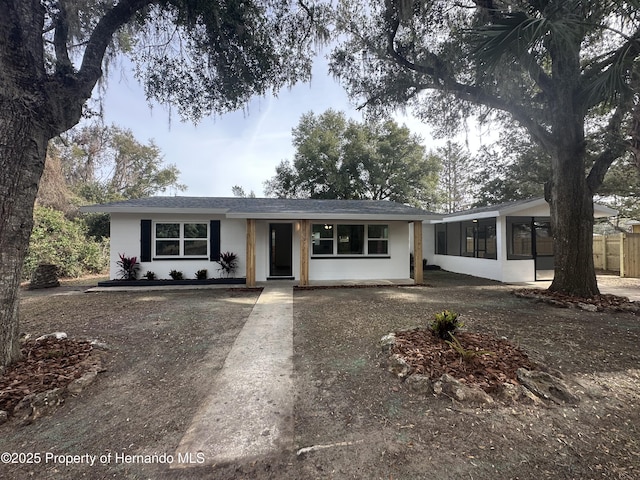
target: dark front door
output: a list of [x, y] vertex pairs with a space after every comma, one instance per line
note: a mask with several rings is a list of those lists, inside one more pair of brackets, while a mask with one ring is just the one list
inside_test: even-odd
[[292, 277], [292, 224], [288, 223], [275, 223], [270, 225], [270, 268], [269, 277]]

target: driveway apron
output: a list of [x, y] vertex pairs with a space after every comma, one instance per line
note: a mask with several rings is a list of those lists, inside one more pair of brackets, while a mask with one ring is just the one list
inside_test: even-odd
[[[293, 292], [291, 286], [266, 286], [262, 292], [227, 357], [223, 367], [212, 381], [211, 393], [200, 408], [177, 448], [173, 467], [180, 467], [226, 463], [248, 458], [268, 455], [293, 446]], [[196, 459], [197, 463], [185, 463], [184, 459]]]

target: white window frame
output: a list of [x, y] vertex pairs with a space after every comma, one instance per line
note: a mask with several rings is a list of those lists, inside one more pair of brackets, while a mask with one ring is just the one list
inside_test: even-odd
[[[210, 240], [211, 231], [210, 230], [209, 222], [205, 221], [170, 221], [154, 221], [152, 230], [153, 252], [153, 259], [200, 259], [209, 258]], [[168, 241], [173, 240], [177, 240], [179, 245], [179, 253], [176, 255], [160, 255], [157, 251], [157, 242], [164, 240]], [[157, 238], [157, 225], [167, 225], [169, 224], [179, 225], [179, 237], [173, 238]], [[206, 252], [202, 254], [192, 255], [185, 255], [185, 241], [205, 241], [206, 248]], [[185, 237], [185, 225], [192, 225], [190, 224], [204, 225], [206, 229], [206, 237], [190, 238]]]
[[[374, 223], [342, 222], [333, 222], [331, 223], [312, 223], [310, 232], [312, 245], [311, 250], [311, 258], [330, 258], [334, 259], [341, 258], [390, 258], [390, 243], [391, 229], [389, 223]], [[356, 225], [364, 227], [363, 244], [363, 253], [338, 253], [339, 240], [337, 234], [339, 225]], [[328, 242], [330, 238], [313, 238], [314, 225], [320, 225], [324, 228], [333, 232], [332, 240], [332, 254], [325, 254], [313, 253], [313, 245], [316, 242]], [[374, 241], [385, 241], [387, 245], [387, 253], [369, 253], [369, 240]], [[369, 226], [379, 226], [386, 227], [387, 234], [387, 238], [379, 237], [369, 237]]]

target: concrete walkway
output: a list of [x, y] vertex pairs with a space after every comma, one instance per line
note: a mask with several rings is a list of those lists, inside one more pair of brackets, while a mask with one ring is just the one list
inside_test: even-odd
[[[177, 448], [176, 455], [204, 458], [204, 465], [232, 462], [241, 458], [262, 456], [293, 446], [293, 292], [291, 286], [269, 286], [264, 288], [243, 328], [235, 341], [222, 369], [212, 381], [210, 396], [203, 403]], [[174, 463], [172, 467], [185, 467], [190, 465]]]

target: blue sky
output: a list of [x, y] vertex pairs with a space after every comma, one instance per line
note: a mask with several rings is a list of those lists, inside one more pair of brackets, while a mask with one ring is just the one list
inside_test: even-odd
[[[156, 105], [150, 108], [141, 87], [131, 73], [123, 69], [109, 75], [104, 102], [104, 122], [132, 130], [138, 140], [146, 144], [151, 138], [161, 150], [166, 163], [176, 164], [181, 173], [179, 181], [187, 186], [186, 192], [166, 192], [172, 194], [199, 196], [231, 196], [232, 185], [241, 185], [247, 192], [253, 190], [257, 196], [263, 196], [263, 182], [275, 175], [275, 166], [285, 159], [291, 160], [295, 152], [291, 144], [291, 131], [298, 123], [301, 115], [310, 111], [319, 114], [330, 108], [344, 112], [353, 119], [362, 120], [362, 115], [350, 104], [346, 94], [337, 81], [327, 74], [326, 60], [319, 58], [315, 64], [311, 82], [283, 90], [275, 97], [255, 98], [245, 110], [205, 119], [195, 126], [191, 123], [183, 123], [175, 112], [171, 116], [164, 106]], [[407, 125], [413, 132], [421, 135], [428, 150], [444, 142], [432, 140], [429, 127], [409, 115], [397, 114], [396, 120]], [[470, 145], [477, 145], [477, 140], [469, 137]]]

